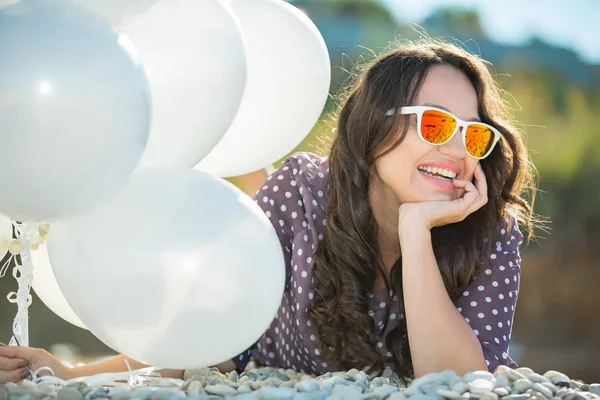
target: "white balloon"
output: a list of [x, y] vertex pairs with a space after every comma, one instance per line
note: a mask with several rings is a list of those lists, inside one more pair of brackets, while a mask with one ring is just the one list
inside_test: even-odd
[[16, 220], [32, 222], [50, 222], [84, 213], [121, 189], [140, 160], [148, 138], [150, 118], [150, 94], [145, 75], [136, 60], [135, 50], [125, 36], [116, 34], [102, 17], [78, 5], [56, 0], [23, 1], [0, 10], [0, 146], [2, 153], [0, 160], [0, 212]]
[[12, 223], [10, 219], [0, 214], [0, 260], [4, 258], [8, 251], [8, 248], [6, 242], [12, 238], [13, 230]]
[[107, 18], [112, 24], [118, 27], [128, 22], [132, 19], [138, 16], [160, 0], [71, 0], [85, 6]]
[[307, 135], [319, 117], [326, 101], [330, 84], [330, 64], [328, 52], [323, 38], [314, 24], [304, 13], [282, 0], [230, 0], [230, 4], [241, 22], [242, 31], [246, 39], [248, 66], [248, 81], [239, 111], [227, 133], [210, 154], [199, 163], [196, 168], [218, 176], [235, 176], [251, 172], [272, 164], [294, 149]]
[[245, 45], [239, 23], [229, 6], [216, 0], [170, 0], [157, 2], [121, 28], [134, 43], [146, 70], [153, 96], [153, 113], [150, 137], [140, 167], [168, 165], [179, 165], [191, 168], [207, 155], [225, 134], [232, 122], [240, 105], [246, 81], [246, 62]]
[[135, 172], [126, 188], [108, 203], [79, 219], [52, 225], [48, 237], [49, 254], [58, 283], [69, 303], [88, 329], [108, 346], [136, 360], [159, 367], [182, 369], [216, 364], [232, 358], [252, 345], [267, 329], [279, 308], [285, 284], [285, 268], [281, 245], [273, 227], [258, 205], [248, 196], [226, 181], [192, 169], [172, 166], [139, 170]]
[[37, 250], [31, 251], [31, 257], [34, 268], [33, 271], [33, 277], [32, 288], [43, 303], [54, 313], [64, 320], [83, 329], [87, 329], [74, 312], [62, 293], [54, 275], [50, 262], [46, 243], [39, 245]]

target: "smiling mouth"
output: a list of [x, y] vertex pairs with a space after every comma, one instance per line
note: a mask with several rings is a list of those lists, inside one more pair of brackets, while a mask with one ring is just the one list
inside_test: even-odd
[[452, 180], [456, 178], [457, 174], [453, 171], [448, 170], [434, 167], [419, 166], [418, 169], [421, 172], [426, 175], [432, 176], [432, 177], [448, 181], [448, 182], [452, 182]]

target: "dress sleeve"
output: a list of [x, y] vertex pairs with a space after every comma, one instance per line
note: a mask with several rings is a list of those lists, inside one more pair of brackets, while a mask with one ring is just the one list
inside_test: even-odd
[[[293, 241], [296, 233], [301, 231], [305, 218], [304, 205], [298, 183], [295, 178], [299, 170], [299, 158], [294, 155], [286, 159], [267, 179], [253, 197], [255, 201], [269, 219], [277, 234], [283, 251], [286, 271], [286, 291], [290, 281], [292, 268], [291, 266], [292, 260], [291, 254]], [[236, 372], [241, 373], [247, 365], [258, 341], [248, 349], [233, 358], [236, 365]]]
[[489, 371], [494, 372], [499, 365], [505, 365], [515, 369], [519, 366], [508, 356], [514, 313], [520, 284], [520, 266], [521, 260], [519, 248], [523, 240], [523, 236], [514, 220], [508, 233], [508, 225], [506, 220], [498, 234], [488, 261], [482, 268], [479, 274], [467, 288], [456, 302], [457, 309], [469, 324], [480, 341]]

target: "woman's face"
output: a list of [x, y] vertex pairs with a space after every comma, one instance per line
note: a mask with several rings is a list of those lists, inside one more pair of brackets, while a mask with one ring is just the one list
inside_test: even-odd
[[[440, 200], [453, 200], [462, 196], [462, 189], [444, 187], [448, 182], [441, 183], [437, 182], [440, 178], [434, 178], [425, 174], [418, 169], [419, 166], [439, 167], [457, 171], [456, 179], [472, 180], [478, 161], [467, 155], [460, 132], [456, 133], [450, 141], [442, 145], [436, 146], [428, 144], [418, 137], [416, 115], [407, 115], [410, 122], [408, 131], [403, 141], [394, 149], [376, 160], [375, 165], [379, 180], [380, 187], [387, 196], [393, 195], [398, 203]], [[477, 95], [473, 86], [465, 74], [451, 66], [438, 65], [430, 68], [416, 99], [414, 105], [418, 106], [427, 105], [445, 109], [462, 119], [468, 121], [479, 120]]]

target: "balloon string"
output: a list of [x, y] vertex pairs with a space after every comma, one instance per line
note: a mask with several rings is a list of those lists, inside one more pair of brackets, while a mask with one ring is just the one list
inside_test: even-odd
[[10, 264], [15, 257], [11, 254], [7, 260], [5, 262], [0, 268], [0, 278], [4, 277], [10, 265]]
[[28, 223], [21, 224], [15, 224], [15, 233], [17, 240], [21, 241], [20, 264], [16, 264], [13, 270], [13, 277], [17, 280], [18, 286], [16, 294], [10, 293], [8, 296], [9, 301], [17, 304], [17, 312], [13, 324], [13, 337], [9, 345], [20, 345], [29, 346], [28, 317], [28, 308], [33, 300], [30, 291], [33, 279], [33, 264], [31, 258], [31, 242], [34, 235], [37, 230], [37, 225]]

